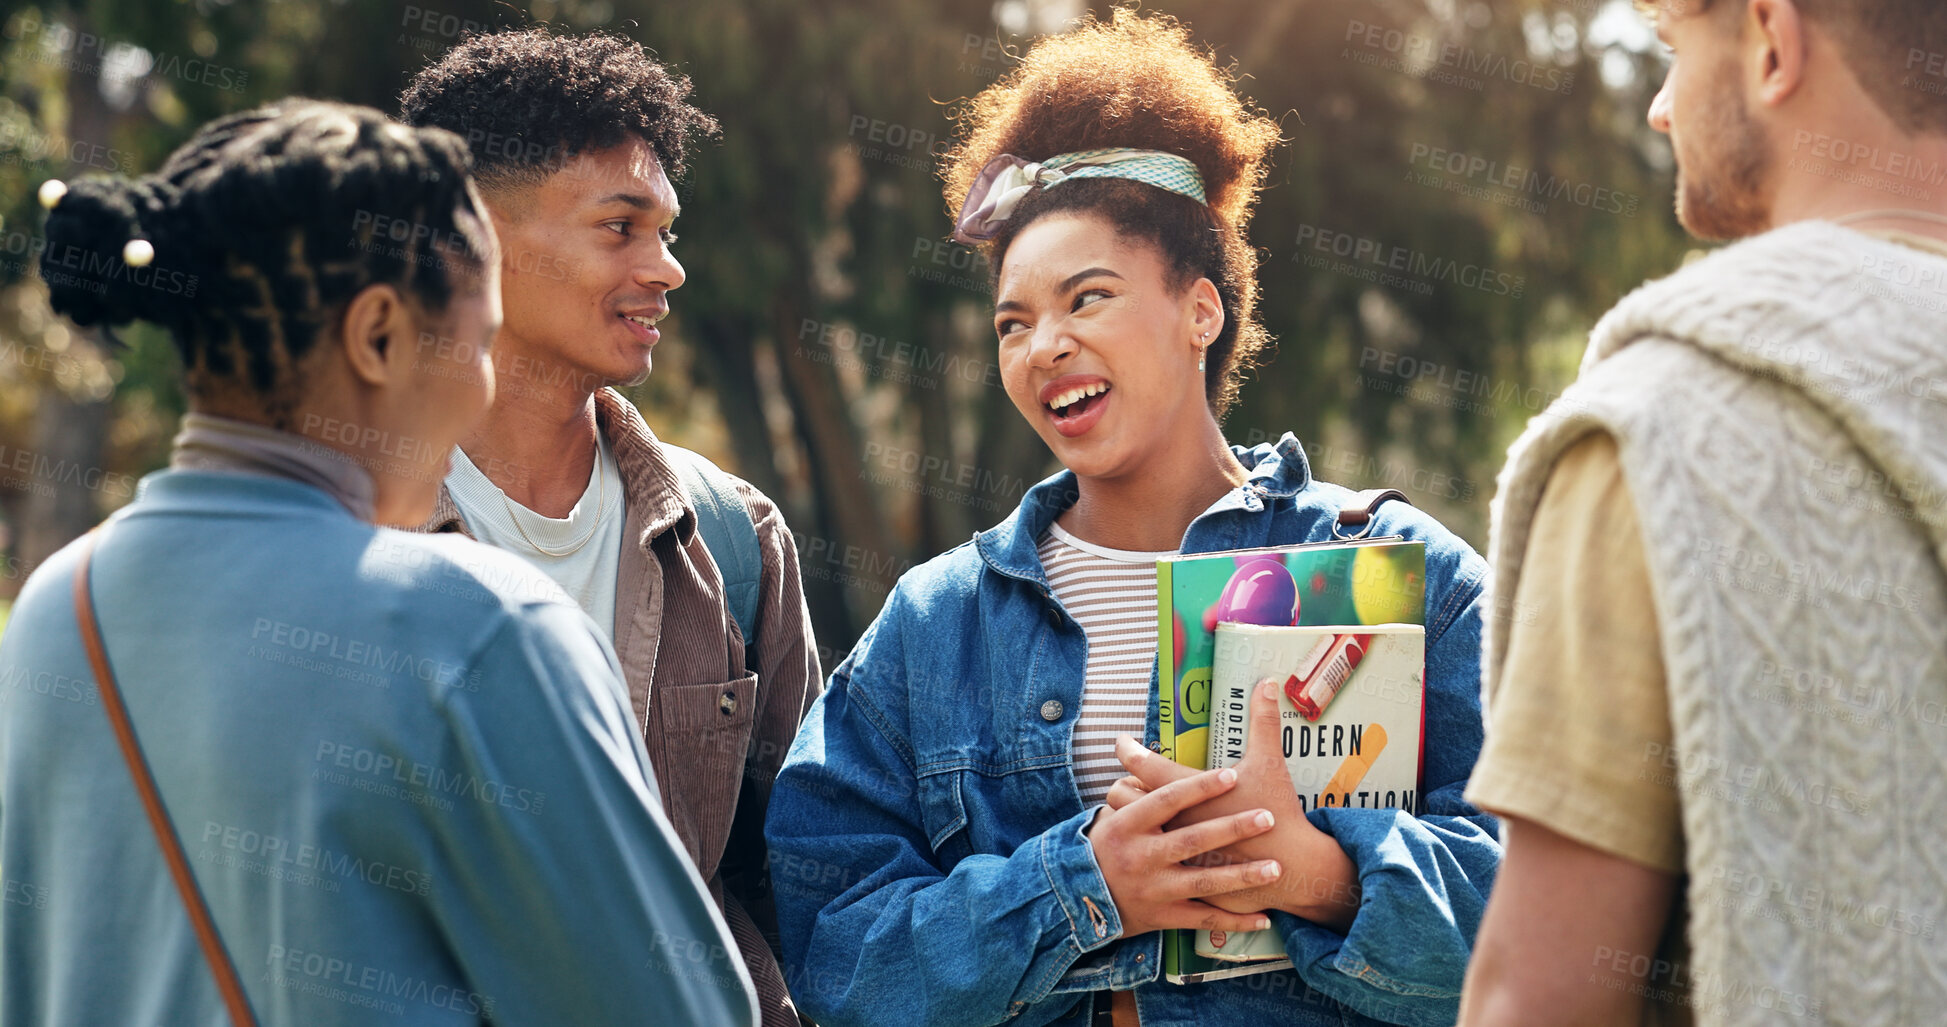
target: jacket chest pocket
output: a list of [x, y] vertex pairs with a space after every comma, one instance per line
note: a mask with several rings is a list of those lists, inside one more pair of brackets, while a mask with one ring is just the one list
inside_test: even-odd
[[949, 870], [958, 860], [975, 853], [1006, 855], [1060, 821], [1081, 812], [1067, 762], [1045, 760], [1039, 765], [1024, 767], [993, 775], [967, 767], [922, 771], [915, 782], [921, 825], [939, 864]]
[[964, 770], [954, 769], [927, 773], [916, 779], [922, 825], [927, 834], [929, 844], [943, 869], [950, 870], [961, 859], [973, 853], [968, 834], [968, 820], [961, 790]]
[[720, 683], [659, 686], [650, 707], [662, 742], [655, 765], [666, 813], [706, 882], [714, 877], [729, 833], [741, 788], [756, 704], [757, 675], [748, 674]]

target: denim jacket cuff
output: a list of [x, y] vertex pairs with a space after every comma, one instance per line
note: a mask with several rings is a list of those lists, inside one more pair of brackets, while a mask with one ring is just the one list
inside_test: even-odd
[[1098, 808], [1090, 808], [1042, 834], [1041, 862], [1053, 894], [1067, 917], [1078, 953], [1088, 953], [1107, 945], [1122, 937], [1122, 925], [1108, 888], [1085, 832], [1094, 820]]
[[[1361, 910], [1346, 934], [1282, 913], [1272, 913], [1274, 926], [1284, 938], [1287, 952], [1307, 983], [1369, 1016], [1402, 1025], [1449, 1024], [1458, 1016], [1458, 997], [1470, 940], [1455, 929], [1448, 901], [1429, 901], [1426, 877], [1459, 870], [1440, 859], [1412, 829], [1413, 817], [1396, 811], [1327, 809], [1307, 814], [1314, 826], [1337, 839], [1358, 869], [1362, 894]], [[1401, 936], [1419, 940], [1410, 973], [1402, 973], [1396, 953]]]

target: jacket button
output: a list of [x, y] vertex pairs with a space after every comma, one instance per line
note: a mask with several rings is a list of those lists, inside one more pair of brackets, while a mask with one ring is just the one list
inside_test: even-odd
[[1044, 720], [1051, 722], [1057, 721], [1062, 717], [1064, 708], [1060, 701], [1051, 699], [1043, 703], [1040, 709], [1040, 713]]
[[738, 700], [732, 692], [725, 692], [720, 696], [719, 705], [720, 710], [725, 716], [734, 715], [738, 707]]

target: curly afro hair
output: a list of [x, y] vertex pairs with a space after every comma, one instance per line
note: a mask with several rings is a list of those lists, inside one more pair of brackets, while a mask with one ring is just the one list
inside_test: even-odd
[[469, 36], [417, 75], [401, 95], [402, 120], [411, 125], [441, 127], [462, 136], [473, 153], [476, 177], [488, 188], [534, 184], [583, 151], [605, 149], [638, 135], [649, 144], [671, 179], [685, 173], [689, 140], [718, 133], [717, 121], [690, 103], [690, 80], [667, 71], [636, 42], [615, 34], [556, 35], [541, 26]]
[[985, 164], [1004, 152], [1033, 162], [1084, 149], [1123, 147], [1167, 151], [1194, 161], [1204, 180], [1209, 205], [1146, 185], [1116, 178], [1081, 179], [1029, 194], [987, 248], [996, 277], [1013, 237], [1039, 217], [1062, 211], [1092, 213], [1106, 218], [1124, 235], [1154, 243], [1171, 267], [1173, 289], [1206, 277], [1216, 285], [1227, 315], [1223, 331], [1207, 350], [1206, 397], [1220, 419], [1272, 340], [1256, 319], [1256, 255], [1243, 236], [1279, 130], [1276, 124], [1233, 91], [1234, 74], [1192, 43], [1188, 29], [1169, 16], [1140, 17], [1133, 10], [1117, 9], [1106, 24], [1091, 18], [1074, 31], [1037, 41], [1019, 66], [956, 112], [960, 142], [944, 156], [941, 171], [950, 214], [956, 221], [969, 188]]

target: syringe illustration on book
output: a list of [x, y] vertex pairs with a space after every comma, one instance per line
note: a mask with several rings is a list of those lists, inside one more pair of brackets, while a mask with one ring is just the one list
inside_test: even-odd
[[[1159, 630], [1158, 708], [1163, 752], [1184, 765], [1212, 769], [1237, 763], [1245, 751], [1250, 691], [1265, 677], [1280, 681], [1281, 747], [1296, 790], [1306, 809], [1332, 807], [1418, 809], [1424, 722], [1424, 545], [1394, 537], [1167, 558], [1158, 564]], [[1228, 933], [1177, 931], [1165, 935], [1165, 979], [1190, 983], [1289, 967], [1281, 941], [1274, 931]]]

